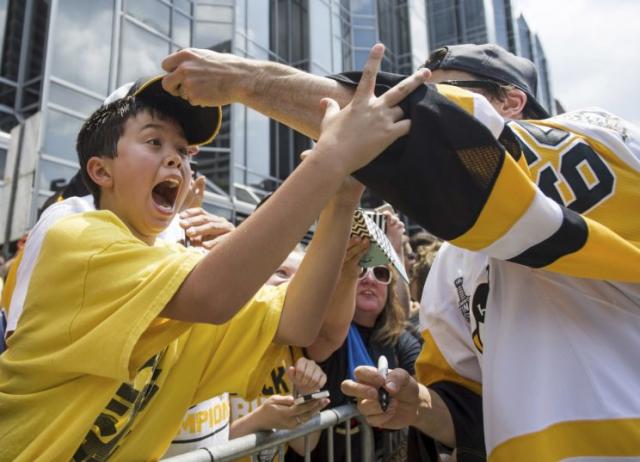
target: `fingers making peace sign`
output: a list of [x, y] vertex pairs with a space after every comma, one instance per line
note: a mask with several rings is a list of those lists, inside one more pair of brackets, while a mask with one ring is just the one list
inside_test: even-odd
[[322, 102], [325, 112], [321, 127], [321, 135], [314, 151], [321, 152], [325, 155], [339, 155], [347, 171], [352, 172], [367, 164], [395, 140], [409, 132], [410, 120], [404, 118], [404, 113], [398, 105], [402, 100], [427, 80], [431, 73], [426, 69], [421, 69], [401, 82], [379, 97], [374, 94], [376, 79], [384, 53], [384, 45], [378, 43], [372, 48], [351, 102], [341, 110], [337, 102], [329, 98], [324, 98]]

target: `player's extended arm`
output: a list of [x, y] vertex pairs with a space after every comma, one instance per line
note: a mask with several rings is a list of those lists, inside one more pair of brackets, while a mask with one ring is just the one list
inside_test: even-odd
[[[315, 233], [299, 269], [294, 276], [288, 288], [279, 326], [275, 338], [276, 342], [284, 344], [294, 344], [308, 347], [317, 337], [334, 291], [341, 264], [344, 257], [352, 221], [353, 213], [358, 204], [361, 190], [356, 194], [345, 197], [337, 194], [322, 211]], [[302, 345], [290, 341], [300, 337], [301, 332], [308, 333], [307, 341]]]
[[323, 113], [319, 105], [322, 98], [329, 97], [335, 100], [341, 107], [346, 105], [353, 95], [353, 89], [327, 78], [310, 74], [294, 68], [273, 62], [254, 60], [202, 49], [184, 49], [168, 56], [162, 63], [163, 69], [169, 73], [163, 80], [164, 89], [177, 96], [182, 93], [193, 105], [223, 105], [236, 102], [241, 103], [285, 124], [314, 139], [318, 139]]

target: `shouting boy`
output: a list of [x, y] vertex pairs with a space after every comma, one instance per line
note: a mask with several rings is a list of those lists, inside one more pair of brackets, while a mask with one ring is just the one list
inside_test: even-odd
[[[309, 345], [317, 335], [342, 262], [353, 211], [359, 199], [360, 187], [347, 178], [410, 128], [397, 105], [407, 93], [421, 84], [429, 72], [418, 72], [378, 99], [373, 93], [375, 78], [383, 53], [382, 45], [373, 48], [361, 83], [352, 103], [341, 111], [334, 100], [324, 100], [326, 111], [320, 139], [312, 152], [266, 204], [205, 256], [180, 246], [156, 241], [156, 236], [169, 224], [187, 192], [191, 175], [189, 164], [190, 146], [207, 143], [215, 134], [219, 120], [218, 109], [191, 107], [183, 100], [163, 92], [159, 78], [134, 85], [92, 114], [80, 130], [77, 146], [82, 172], [99, 210], [76, 214], [60, 219], [47, 231], [30, 283], [20, 324], [9, 341], [10, 349], [0, 357], [0, 460], [135, 460], [159, 458], [175, 434], [188, 407], [227, 390], [251, 397], [259, 390], [251, 389], [271, 366], [281, 345]], [[303, 235], [322, 209], [316, 235], [297, 274], [288, 286], [259, 288]], [[366, 130], [371, 136], [364, 138], [359, 135]]]

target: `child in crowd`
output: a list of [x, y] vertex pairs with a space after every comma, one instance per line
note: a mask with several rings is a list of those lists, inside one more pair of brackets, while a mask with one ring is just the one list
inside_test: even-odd
[[[191, 175], [189, 164], [190, 146], [208, 143], [216, 133], [216, 110], [188, 106], [182, 99], [165, 94], [158, 79], [135, 84], [91, 115], [79, 133], [77, 146], [82, 172], [99, 210], [67, 216], [52, 225], [45, 237], [30, 283], [20, 323], [0, 361], [0, 457], [4, 460], [133, 460], [158, 458], [168, 446], [189, 406], [228, 390], [252, 397], [283, 345], [307, 345], [315, 340], [342, 261], [357, 195], [346, 176], [364, 165], [410, 128], [396, 106], [406, 93], [424, 82], [425, 73], [418, 73], [377, 99], [373, 94], [375, 77], [382, 55], [379, 49], [373, 51], [354, 101], [340, 112], [336, 102], [327, 99], [322, 134], [313, 152], [286, 181], [271, 200], [205, 256], [175, 244], [156, 243], [156, 236], [170, 223], [186, 195]], [[317, 232], [301, 268], [288, 286], [259, 288], [305, 232], [321, 210]], [[358, 134], [366, 130], [372, 134], [365, 139]]]

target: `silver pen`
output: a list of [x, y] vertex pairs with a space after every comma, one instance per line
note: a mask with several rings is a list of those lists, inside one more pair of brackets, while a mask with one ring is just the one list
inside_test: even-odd
[[[389, 395], [387, 390], [382, 385], [378, 392], [378, 396], [380, 405], [383, 412], [387, 410], [389, 403]], [[381, 355], [378, 360], [377, 370], [379, 375], [384, 378], [386, 378], [388, 371], [388, 363], [387, 358], [383, 355]]]

